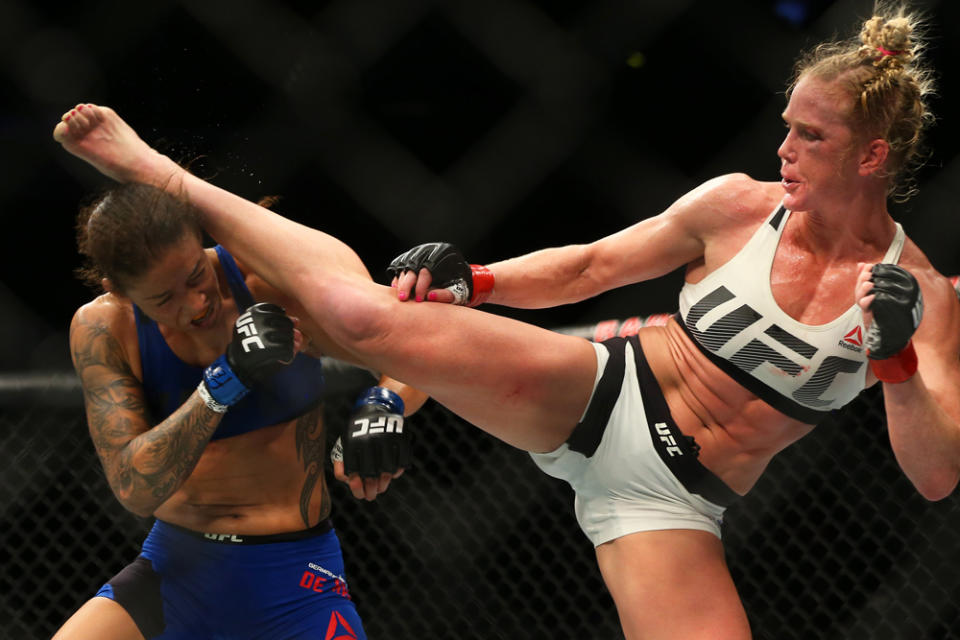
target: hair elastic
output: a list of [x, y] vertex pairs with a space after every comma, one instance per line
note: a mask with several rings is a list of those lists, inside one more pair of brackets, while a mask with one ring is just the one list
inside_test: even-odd
[[904, 52], [901, 50], [889, 50], [879, 45], [875, 47], [884, 56], [895, 56]]

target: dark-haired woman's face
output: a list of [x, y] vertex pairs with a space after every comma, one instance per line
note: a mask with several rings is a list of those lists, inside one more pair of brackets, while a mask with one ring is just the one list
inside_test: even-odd
[[196, 237], [188, 233], [177, 243], [169, 248], [144, 275], [126, 288], [128, 297], [148, 315], [159, 323], [182, 331], [201, 330], [219, 327], [218, 320], [222, 307], [222, 300], [213, 263]]

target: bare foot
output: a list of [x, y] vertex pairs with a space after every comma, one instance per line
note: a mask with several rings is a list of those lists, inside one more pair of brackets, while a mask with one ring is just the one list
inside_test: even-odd
[[90, 104], [80, 104], [63, 115], [53, 131], [53, 136], [67, 151], [92, 165], [103, 174], [120, 182], [141, 182], [165, 187], [173, 177], [183, 172], [182, 168], [169, 158], [157, 152], [147, 145], [125, 121], [112, 108]]

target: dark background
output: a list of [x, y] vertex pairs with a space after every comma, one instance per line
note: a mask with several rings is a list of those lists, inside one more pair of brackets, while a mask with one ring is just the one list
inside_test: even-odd
[[[0, 342], [1, 369], [69, 368], [64, 335], [72, 312], [91, 295], [71, 274], [78, 263], [71, 224], [80, 201], [107, 181], [55, 144], [49, 134], [62, 113], [79, 101], [113, 106], [149, 143], [181, 160], [196, 160], [196, 172], [251, 199], [280, 194], [277, 211], [342, 238], [358, 251], [376, 277], [394, 255], [418, 242], [441, 239], [458, 243], [472, 262], [487, 262], [545, 246], [593, 240], [655, 213], [704, 179], [737, 170], [776, 181], [785, 83], [799, 50], [835, 35], [848, 35], [872, 6], [872, 1], [562, 1], [502, 0], [487, 2], [407, 0], [138, 2], [43, 3], [9, 0], [0, 5], [0, 129], [2, 226], [0, 300], [7, 338]], [[905, 205], [892, 207], [897, 218], [942, 273], [960, 273], [960, 221], [954, 212], [960, 178], [957, 87], [960, 11], [954, 2], [922, 2], [930, 17], [930, 57], [939, 75], [939, 94], [931, 103], [939, 119], [929, 136], [933, 154], [921, 177], [921, 193]], [[571, 307], [533, 313], [503, 311], [549, 326], [674, 310], [680, 277], [676, 274]]]
[[[114, 502], [95, 462], [76, 395], [70, 389], [66, 331], [73, 311], [93, 294], [74, 279], [73, 217], [81, 202], [107, 183], [95, 171], [61, 150], [49, 134], [62, 113], [79, 101], [112, 105], [146, 140], [217, 184], [252, 199], [279, 194], [276, 211], [340, 237], [357, 250], [376, 277], [395, 254], [420, 241], [454, 240], [473, 262], [487, 262], [546, 246], [593, 240], [655, 213], [705, 179], [735, 170], [776, 181], [785, 83], [798, 52], [828, 37], [848, 35], [871, 10], [871, 0], [454, 1], [424, 0], [93, 2], [70, 4], [6, 0], [0, 3], [0, 269], [0, 581], [0, 638], [44, 637], [124, 563], [132, 559], [146, 523], [126, 513]], [[526, 457], [453, 418], [432, 403], [418, 420], [420, 466], [373, 506], [336, 494], [336, 515], [356, 600], [374, 638], [612, 638], [617, 620], [573, 515], [566, 487], [537, 472]], [[960, 637], [956, 499], [929, 505], [905, 481], [890, 453], [874, 391], [780, 456], [750, 497], [730, 510], [724, 536], [730, 564], [758, 638], [933, 639]], [[953, 1], [915, 3], [929, 12], [931, 60], [939, 75], [929, 164], [919, 173], [920, 195], [890, 210], [943, 274], [960, 274], [958, 107], [960, 7]], [[552, 328], [674, 310], [681, 277], [676, 273], [577, 305], [543, 312], [499, 310]]]

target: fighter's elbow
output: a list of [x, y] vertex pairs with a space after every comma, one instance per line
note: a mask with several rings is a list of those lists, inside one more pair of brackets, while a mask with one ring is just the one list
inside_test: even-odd
[[129, 504], [122, 503], [125, 509], [133, 514], [142, 518], [148, 518], [152, 516], [154, 511], [153, 507], [146, 507], [141, 505]]
[[140, 517], [147, 518], [152, 516], [154, 511], [160, 504], [151, 496], [142, 492], [137, 492], [128, 490], [111, 482], [111, 488], [117, 500], [124, 509], [129, 512]]
[[121, 506], [127, 511], [137, 516], [144, 518], [151, 517], [157, 505], [149, 504], [145, 501], [132, 496], [128, 496], [122, 495], [115, 490], [114, 494]]

